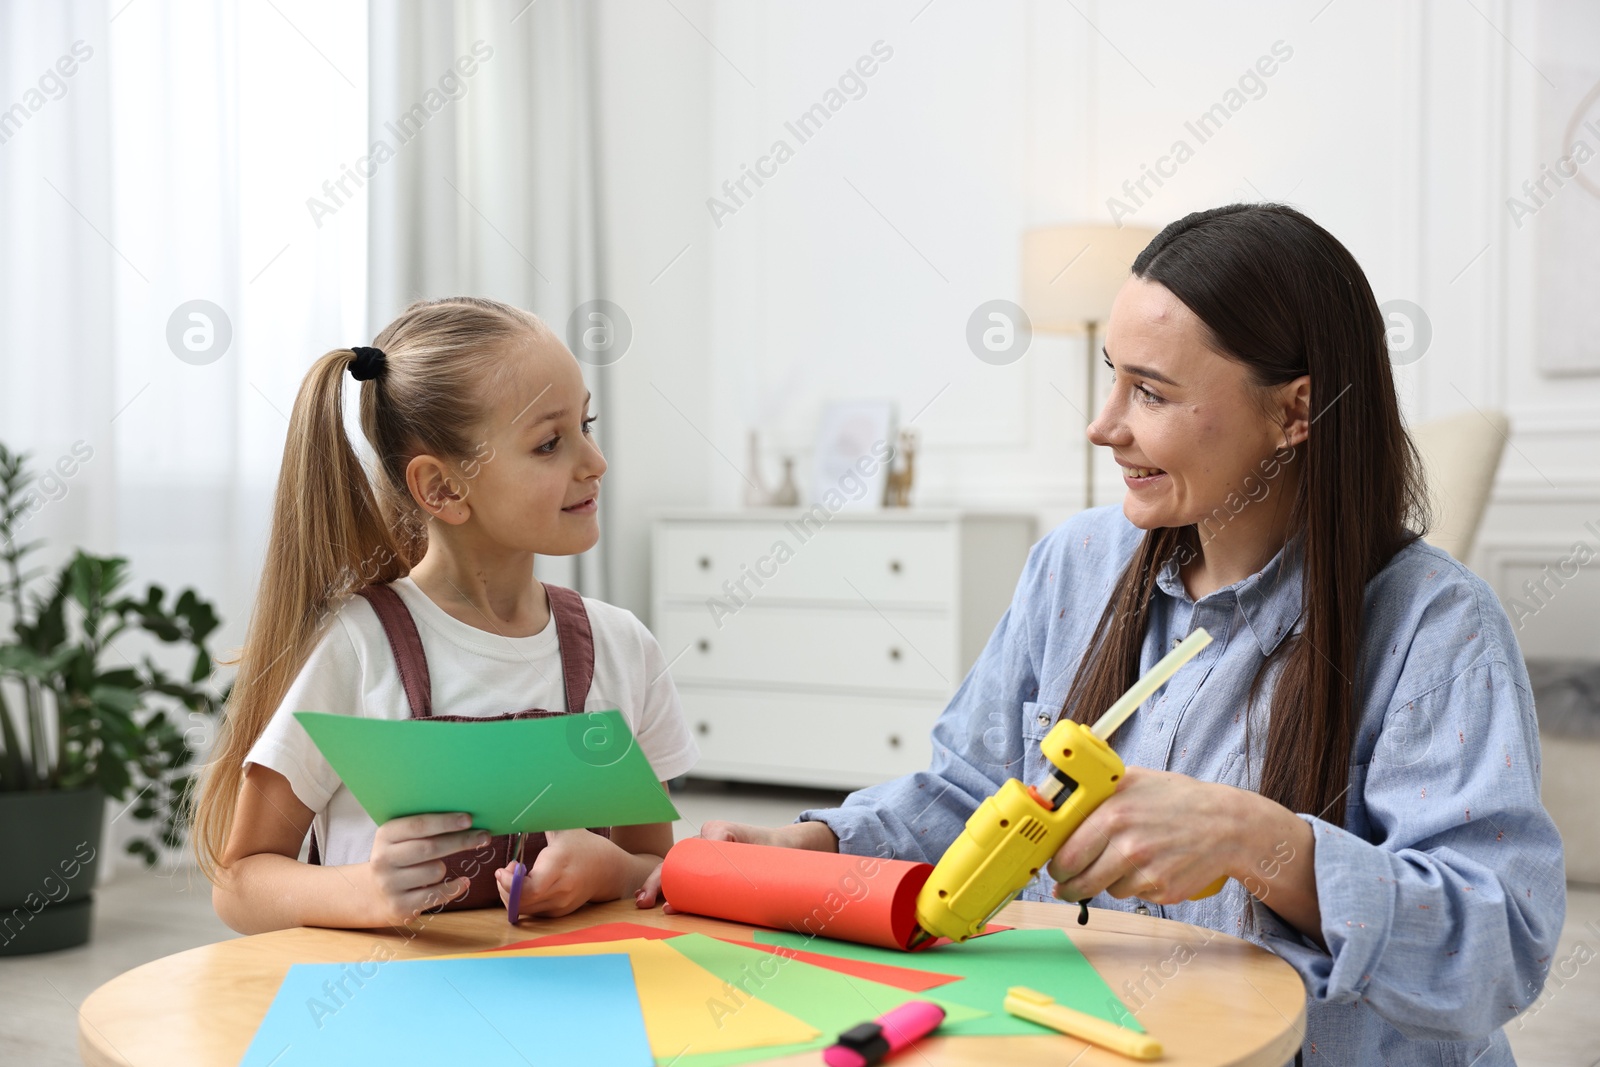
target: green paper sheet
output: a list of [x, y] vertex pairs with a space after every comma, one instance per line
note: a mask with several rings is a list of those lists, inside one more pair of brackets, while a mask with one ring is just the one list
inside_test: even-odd
[[683, 934], [663, 942], [727, 983], [727, 999], [707, 1006], [713, 1012], [736, 1011], [744, 992], [800, 1019], [821, 1031], [823, 1036], [811, 1042], [728, 1052], [695, 1054], [692, 1048], [670, 1062], [676, 1067], [725, 1067], [825, 1048], [836, 1042], [839, 1033], [884, 1013], [909, 1000], [928, 1000], [940, 1004], [947, 1012], [946, 1026], [957, 1021], [981, 1022], [983, 1013], [944, 997], [914, 993], [771, 954], [763, 950], [746, 948], [701, 934]]
[[475, 723], [378, 719], [303, 711], [294, 714], [365, 811], [378, 825], [404, 815], [440, 812], [469, 812], [476, 828], [500, 834], [677, 821], [679, 816], [618, 709], [537, 719], [498, 720]]
[[991, 1014], [968, 1022], [948, 1021], [941, 1032], [956, 1035], [1040, 1034], [1051, 1030], [1005, 1013], [1003, 1002], [1009, 986], [1026, 986], [1053, 997], [1059, 1003], [1143, 1034], [1143, 1028], [1062, 929], [1015, 929], [988, 934], [961, 944], [949, 944], [913, 954], [759, 928], [753, 938], [758, 942], [877, 963], [915, 967], [922, 970], [958, 975], [964, 980], [938, 987], [939, 999], [975, 1007]]

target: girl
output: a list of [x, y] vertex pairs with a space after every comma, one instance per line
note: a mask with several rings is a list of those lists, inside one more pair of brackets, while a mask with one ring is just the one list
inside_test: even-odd
[[[1308, 994], [1303, 1060], [1313, 1064], [1513, 1064], [1503, 1025], [1538, 996], [1564, 920], [1563, 846], [1540, 800], [1538, 733], [1527, 674], [1510, 623], [1488, 584], [1420, 537], [1423, 492], [1418, 460], [1401, 422], [1378, 306], [1358, 263], [1336, 239], [1296, 210], [1264, 203], [1200, 211], [1166, 227], [1137, 258], [1110, 314], [1104, 350], [1113, 388], [1087, 434], [1125, 469], [1124, 503], [1079, 513], [1034, 547], [1006, 616], [934, 728], [931, 769], [856, 792], [840, 808], [808, 811], [782, 829], [707, 822], [705, 837], [937, 861], [981, 801], [1011, 776], [1038, 784], [1048, 768], [1038, 744], [1061, 715], [1090, 724], [1183, 636], [1203, 626], [1214, 639], [1110, 739], [1129, 769], [1116, 793], [1087, 818], [1021, 898], [1076, 900], [1173, 919], [1255, 939], [1299, 970]], [[1189, 900], [1222, 874], [1233, 879], [1213, 898]]]
[[[194, 842], [220, 918], [245, 934], [290, 926], [374, 927], [404, 922], [431, 907], [478, 907], [509, 898], [508, 838], [490, 839], [460, 813], [419, 814], [374, 826], [291, 714], [301, 709], [384, 718], [504, 719], [620, 707], [659, 779], [681, 776], [698, 758], [657, 642], [632, 613], [535, 580], [534, 556], [581, 553], [596, 544], [598, 495], [607, 464], [592, 437], [588, 395], [576, 360], [536, 315], [489, 300], [462, 298], [413, 304], [366, 346], [327, 353], [311, 368], [295, 401], [278, 487], [263, 579], [217, 749], [203, 780], [195, 811]], [[635, 892], [673, 841], [669, 823], [529, 836], [523, 914], [556, 915]], [[360, 381], [361, 426], [379, 461], [374, 488], [344, 433], [341, 394], [345, 373]], [[297, 860], [310, 831], [309, 863]]]

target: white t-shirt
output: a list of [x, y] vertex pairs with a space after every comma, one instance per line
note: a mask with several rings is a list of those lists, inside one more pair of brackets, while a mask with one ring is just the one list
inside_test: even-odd
[[[313, 824], [323, 865], [360, 863], [368, 860], [377, 827], [337, 776], [292, 712], [305, 710], [404, 720], [411, 714], [391, 648], [374, 609], [365, 598], [353, 595], [339, 610], [245, 760], [282, 773], [301, 802], [316, 813]], [[429, 670], [434, 715], [492, 716], [536, 708], [568, 711], [554, 617], [539, 634], [511, 639], [465, 624], [434, 604], [409, 576], [392, 583], [416, 622]], [[620, 708], [658, 778], [664, 780], [686, 773], [698, 759], [699, 750], [686, 726], [677, 693], [658, 643], [648, 629], [628, 610], [585, 597], [595, 648], [595, 673], [583, 711]]]

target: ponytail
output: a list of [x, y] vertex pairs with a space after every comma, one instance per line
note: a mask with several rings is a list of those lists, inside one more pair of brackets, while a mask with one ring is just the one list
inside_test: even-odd
[[319, 639], [330, 614], [328, 608], [368, 581], [390, 581], [408, 571], [411, 562], [382, 518], [365, 472], [343, 428], [342, 385], [354, 354], [346, 348], [321, 356], [304, 380], [291, 413], [261, 581], [244, 648], [238, 658], [221, 662], [239, 667], [217, 742], [198, 794], [191, 834], [202, 871], [214, 880], [231, 828], [234, 803], [241, 787], [244, 760]]

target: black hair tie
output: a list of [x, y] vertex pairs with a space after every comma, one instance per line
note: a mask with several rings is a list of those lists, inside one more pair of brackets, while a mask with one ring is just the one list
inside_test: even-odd
[[384, 370], [386, 359], [385, 353], [376, 347], [354, 346], [350, 349], [357, 357], [348, 364], [352, 377], [359, 381], [365, 381], [378, 378]]

